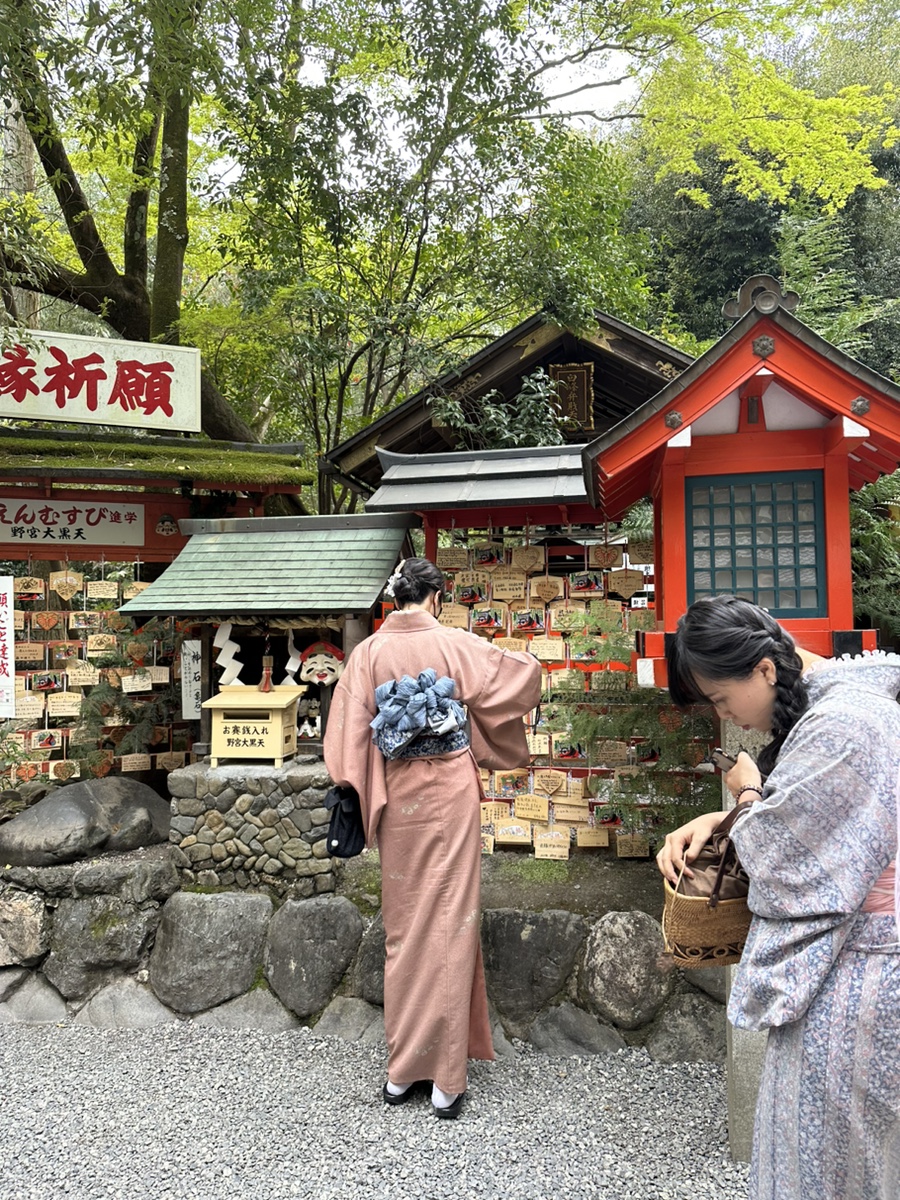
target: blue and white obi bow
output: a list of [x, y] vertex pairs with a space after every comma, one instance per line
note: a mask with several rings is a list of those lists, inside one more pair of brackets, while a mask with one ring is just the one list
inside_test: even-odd
[[399, 681], [391, 680], [378, 686], [374, 692], [378, 713], [370, 723], [373, 741], [387, 760], [401, 757], [406, 747], [420, 735], [435, 738], [462, 731], [467, 720], [463, 705], [453, 698], [456, 683], [449, 677], [437, 678], [435, 669], [427, 668], [415, 678], [405, 674]]

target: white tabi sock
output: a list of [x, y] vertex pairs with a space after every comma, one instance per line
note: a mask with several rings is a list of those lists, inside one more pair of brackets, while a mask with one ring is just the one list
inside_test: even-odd
[[407, 1092], [412, 1085], [397, 1085], [392, 1083], [389, 1078], [386, 1085], [388, 1093], [394, 1096], [400, 1096]]
[[450, 1094], [443, 1092], [435, 1083], [433, 1085], [431, 1101], [434, 1107], [439, 1108], [448, 1108], [455, 1102], [458, 1094]]

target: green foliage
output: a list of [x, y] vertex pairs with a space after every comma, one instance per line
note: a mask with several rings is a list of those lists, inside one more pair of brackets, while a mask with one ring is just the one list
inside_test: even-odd
[[863, 486], [850, 497], [851, 529], [851, 558], [853, 577], [854, 611], [857, 619], [880, 629], [885, 637], [896, 644], [900, 639], [900, 473], [895, 473]]
[[460, 442], [469, 449], [484, 450], [521, 446], [544, 446], [561, 444], [564, 440], [558, 404], [558, 385], [539, 367], [535, 372], [523, 377], [520, 391], [508, 402], [498, 390], [490, 391], [476, 401], [467, 403], [451, 396], [436, 396], [430, 401], [436, 423], [453, 430]]
[[853, 273], [849, 238], [843, 227], [835, 218], [816, 213], [807, 206], [797, 206], [782, 218], [778, 249], [780, 267], [785, 287], [796, 291], [802, 299], [797, 314], [829, 342], [853, 357], [863, 357], [870, 344], [868, 326], [877, 319], [898, 309], [898, 300], [881, 300], [859, 295]]

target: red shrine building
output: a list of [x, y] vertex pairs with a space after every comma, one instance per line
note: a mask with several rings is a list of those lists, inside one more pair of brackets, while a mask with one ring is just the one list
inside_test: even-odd
[[854, 631], [848, 493], [900, 465], [900, 388], [833, 347], [793, 315], [797, 295], [783, 294], [776, 279], [765, 274], [748, 280], [724, 311], [737, 322], [714, 346], [621, 422], [584, 447], [582, 455], [589, 501], [611, 521], [618, 521], [635, 501], [652, 494], [655, 518], [657, 631], [644, 633], [639, 646], [641, 683], [663, 685], [665, 635], [674, 631], [680, 614], [698, 597], [735, 592], [768, 609], [808, 649], [826, 656], [875, 647], [875, 630]]

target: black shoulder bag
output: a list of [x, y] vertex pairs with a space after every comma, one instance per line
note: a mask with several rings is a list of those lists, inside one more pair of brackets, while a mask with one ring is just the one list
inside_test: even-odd
[[355, 789], [349, 786], [335, 785], [328, 790], [324, 800], [324, 807], [331, 811], [327, 842], [328, 853], [333, 857], [349, 858], [358, 854], [365, 848], [365, 839], [359, 795]]

